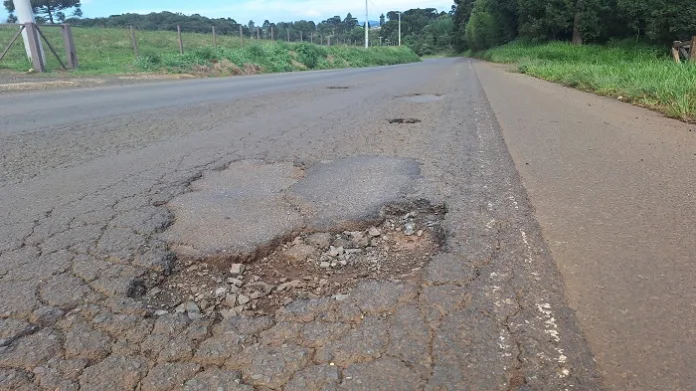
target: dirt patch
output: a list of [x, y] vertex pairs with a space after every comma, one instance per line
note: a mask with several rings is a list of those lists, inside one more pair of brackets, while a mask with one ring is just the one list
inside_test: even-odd
[[401, 118], [397, 118], [393, 119], [388, 119], [389, 124], [414, 124], [419, 123], [422, 121], [421, 120], [413, 118], [405, 118], [407, 119]]
[[155, 311], [182, 312], [211, 316], [259, 315], [272, 314], [279, 308], [295, 300], [330, 296], [340, 300], [353, 289], [359, 280], [400, 280], [416, 275], [443, 246], [444, 234], [440, 225], [446, 212], [445, 206], [432, 206], [425, 201], [382, 208], [383, 223], [355, 231], [331, 232], [307, 232], [285, 240], [266, 256], [241, 264], [221, 265], [217, 259], [184, 262], [168, 280], [149, 291], [143, 300]]

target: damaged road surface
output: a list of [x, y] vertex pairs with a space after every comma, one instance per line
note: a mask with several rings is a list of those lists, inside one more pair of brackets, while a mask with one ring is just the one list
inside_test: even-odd
[[[397, 67], [152, 84], [88, 90], [63, 100], [68, 91], [1, 97], [0, 247], [0, 390], [96, 390], [185, 391], [476, 390], [601, 390], [596, 364], [565, 300], [563, 282], [548, 251], [527, 196], [471, 62], [461, 59], [445, 59]], [[31, 99], [45, 111], [26, 122]]]

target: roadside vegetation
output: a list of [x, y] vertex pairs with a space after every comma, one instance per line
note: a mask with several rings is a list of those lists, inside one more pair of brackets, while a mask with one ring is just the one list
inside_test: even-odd
[[659, 1], [649, 0], [551, 0], [543, 2], [535, 0], [455, 0], [456, 6], [453, 16], [455, 27], [453, 43], [457, 49], [473, 56], [496, 62], [515, 64], [519, 71], [536, 77], [623, 100], [660, 111], [671, 117], [696, 122], [696, 64], [690, 63], [676, 64], [670, 55], [671, 43], [676, 40], [687, 41], [696, 34], [696, 23], [691, 2], [674, 0]]
[[665, 52], [665, 47], [623, 41], [600, 45], [575, 46], [567, 42], [556, 42], [537, 44], [521, 41], [516, 41], [505, 45], [476, 53], [476, 56], [494, 62], [514, 64], [519, 72], [557, 83], [602, 95], [616, 98], [662, 112], [668, 116], [686, 121], [696, 121], [696, 63], [676, 64]]
[[[419, 61], [419, 57], [407, 47], [371, 47], [368, 51], [358, 47], [338, 46], [325, 47], [308, 43], [289, 43], [245, 38], [243, 47], [239, 36], [221, 35], [217, 36], [217, 48], [213, 47], [212, 34], [189, 33], [182, 34], [185, 50], [183, 55], [179, 54], [177, 33], [167, 31], [136, 31], [139, 55], [135, 57], [129, 30], [114, 28], [72, 28], [80, 63], [78, 74], [121, 74], [146, 72], [167, 73], [188, 73], [200, 76], [211, 75], [225, 75], [356, 67], [379, 65], [388, 65]], [[0, 64], [0, 68], [23, 72], [31, 68], [20, 39]], [[59, 53], [63, 54], [59, 28], [43, 27], [43, 31]], [[60, 70], [60, 65], [45, 46], [48, 70]], [[0, 42], [8, 42], [16, 29], [0, 28]]]

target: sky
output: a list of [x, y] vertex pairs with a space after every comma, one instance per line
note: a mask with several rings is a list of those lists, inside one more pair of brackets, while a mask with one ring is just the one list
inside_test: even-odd
[[[125, 13], [146, 13], [163, 11], [178, 12], [189, 14], [197, 13], [209, 17], [230, 17], [241, 23], [247, 23], [250, 19], [258, 23], [267, 19], [273, 22], [283, 21], [306, 20], [321, 21], [336, 15], [343, 17], [349, 12], [360, 21], [364, 21], [365, 5], [364, 0], [117, 0], [82, 0], [82, 9], [85, 17], [99, 17]], [[436, 8], [440, 11], [450, 11], [453, 0], [368, 0], [369, 14], [369, 20], [379, 20], [379, 14], [394, 10], [406, 10], [414, 8]], [[4, 21], [7, 15], [4, 9], [0, 10], [0, 20]]]

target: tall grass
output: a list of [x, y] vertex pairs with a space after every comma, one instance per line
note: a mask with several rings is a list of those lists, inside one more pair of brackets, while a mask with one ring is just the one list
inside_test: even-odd
[[667, 48], [661, 48], [623, 41], [610, 43], [604, 46], [596, 45], [573, 46], [567, 43], [557, 42], [542, 44], [532, 44], [518, 41], [477, 54], [481, 58], [495, 62], [516, 64], [520, 72], [575, 88], [617, 98], [660, 111], [668, 116], [686, 121], [696, 121], [696, 64], [677, 64], [669, 57]]
[[[200, 75], [223, 75], [245, 73], [273, 72], [385, 65], [419, 61], [419, 57], [407, 48], [377, 47], [366, 50], [360, 48], [341, 46], [325, 47], [309, 44], [276, 42], [245, 38], [243, 47], [239, 36], [217, 36], [217, 48], [213, 48], [212, 34], [182, 33], [185, 50], [184, 55], [180, 55], [176, 32], [156, 31], [136, 31], [140, 57], [135, 58], [129, 30], [112, 28], [72, 28], [80, 65], [79, 74], [120, 74], [145, 72], [192, 73]], [[27, 59], [20, 39], [0, 64], [0, 69], [9, 69], [17, 71], [26, 71], [32, 66]], [[41, 29], [62, 57], [63, 45], [59, 27], [45, 27]], [[2, 27], [0, 31], [0, 48], [8, 43], [16, 28]], [[49, 71], [61, 69], [58, 63], [45, 47]]]

